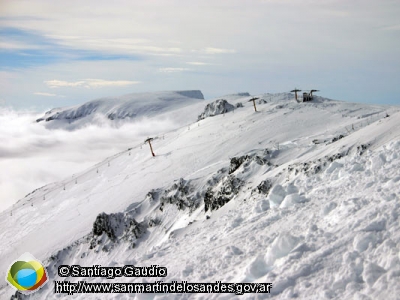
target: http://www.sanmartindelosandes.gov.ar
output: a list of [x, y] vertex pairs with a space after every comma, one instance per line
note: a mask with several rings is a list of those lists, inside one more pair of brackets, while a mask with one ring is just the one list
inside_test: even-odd
[[31, 253], [25, 253], [11, 264], [7, 272], [6, 281], [14, 288], [21, 293], [27, 295], [35, 292], [47, 283], [48, 279], [48, 275], [46, 270], [42, 263], [35, 258]]

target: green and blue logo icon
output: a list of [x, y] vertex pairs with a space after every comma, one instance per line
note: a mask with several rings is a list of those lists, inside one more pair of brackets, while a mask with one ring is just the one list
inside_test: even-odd
[[41, 288], [48, 280], [48, 276], [46, 270], [42, 264], [34, 257], [29, 253], [25, 253], [12, 264], [9, 269], [6, 276], [6, 280], [9, 284], [20, 292], [24, 294], [29, 294], [34, 292]]

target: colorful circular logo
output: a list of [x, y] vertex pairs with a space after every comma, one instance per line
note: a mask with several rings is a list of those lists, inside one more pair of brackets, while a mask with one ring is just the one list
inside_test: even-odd
[[24, 294], [29, 294], [34, 292], [44, 285], [48, 280], [48, 278], [46, 270], [40, 262], [29, 253], [25, 253], [12, 264], [9, 269], [6, 277], [6, 281], [12, 286], [19, 291]]

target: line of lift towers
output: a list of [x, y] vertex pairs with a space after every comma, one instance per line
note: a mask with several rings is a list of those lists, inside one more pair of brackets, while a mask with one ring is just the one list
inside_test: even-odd
[[[298, 97], [297, 93], [302, 91], [301, 90], [296, 88], [290, 92], [295, 92], [295, 98], [297, 102], [305, 102], [312, 101], [313, 99], [313, 94], [314, 92], [318, 92], [319, 90], [312, 89], [307, 93], [308, 92], [303, 92], [303, 96], [302, 99], [298, 99]], [[143, 142], [149, 144], [151, 153], [154, 158], [155, 155], [151, 142], [154, 139], [152, 138], [148, 138]], [[254, 108], [254, 109], [257, 113], [256, 103], [255, 105], [255, 100], [257, 100], [260, 98], [254, 97], [247, 102], [253, 102]]]

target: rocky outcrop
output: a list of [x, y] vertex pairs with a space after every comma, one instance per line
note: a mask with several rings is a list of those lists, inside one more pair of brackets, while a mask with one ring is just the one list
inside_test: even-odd
[[260, 165], [266, 165], [270, 166], [272, 165], [269, 160], [272, 156], [272, 152], [270, 150], [266, 149], [265, 150], [255, 153], [247, 155], [245, 155], [237, 157], [232, 157], [230, 160], [229, 174], [232, 174], [242, 166], [245, 167], [247, 166], [253, 161]]
[[224, 99], [219, 99], [211, 103], [207, 104], [202, 114], [198, 116], [198, 120], [201, 120], [210, 117], [226, 113], [234, 110], [235, 107], [226, 100]]
[[103, 251], [107, 251], [110, 248], [111, 244], [118, 242], [119, 240], [123, 240], [128, 242], [134, 247], [136, 240], [146, 231], [146, 226], [137, 222], [129, 213], [125, 213], [107, 214], [103, 212], [97, 216], [95, 221], [93, 225], [92, 233], [89, 237], [90, 241], [90, 249], [101, 247]]
[[198, 194], [199, 193], [195, 193], [195, 188], [191, 185], [190, 181], [185, 180], [182, 177], [169, 188], [164, 190], [161, 195], [160, 200], [160, 210], [162, 211], [164, 206], [166, 203], [176, 205], [180, 211], [181, 210], [188, 208], [190, 212], [197, 208], [200, 203], [200, 198]]
[[208, 188], [205, 194], [204, 199], [205, 211], [212, 211], [218, 209], [233, 199], [233, 197], [237, 195], [244, 182], [238, 178], [233, 175], [229, 175], [224, 178], [221, 183], [216, 189]]

